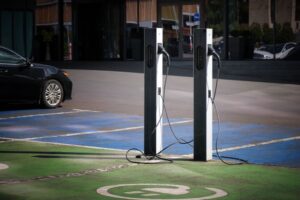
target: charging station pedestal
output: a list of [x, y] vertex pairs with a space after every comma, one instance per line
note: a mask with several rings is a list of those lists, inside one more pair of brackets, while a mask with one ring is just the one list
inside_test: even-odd
[[163, 28], [154, 28], [152, 29], [145, 29], [144, 36], [144, 86], [145, 90], [144, 97], [144, 151], [145, 155], [153, 156], [162, 150], [162, 122], [163, 102], [162, 98], [163, 92], [163, 55], [158, 53], [158, 44], [162, 45], [163, 41]]
[[194, 160], [199, 161], [207, 161], [212, 159], [212, 103], [211, 98], [213, 93], [212, 74], [212, 56], [208, 56], [208, 45], [212, 45], [212, 29], [203, 29], [195, 29], [193, 34], [194, 36], [194, 41], [193, 45], [194, 49], [194, 71], [193, 69], [194, 75]]

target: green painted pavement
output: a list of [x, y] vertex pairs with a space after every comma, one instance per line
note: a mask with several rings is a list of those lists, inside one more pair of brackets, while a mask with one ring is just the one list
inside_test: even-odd
[[97, 193], [97, 189], [106, 186], [124, 184], [166, 184], [186, 186], [190, 188], [187, 194], [178, 195], [155, 193], [156, 196], [146, 197], [139, 193], [129, 193], [132, 191], [141, 191], [145, 192], [141, 186], [135, 186], [116, 188], [110, 190], [111, 193], [129, 198], [174, 199], [193, 199], [211, 195], [214, 193], [204, 188], [216, 188], [225, 191], [228, 195], [218, 199], [299, 199], [300, 193], [300, 169], [257, 165], [249, 165], [227, 166], [218, 161], [206, 162], [197, 162], [185, 160], [177, 161], [171, 164], [136, 165], [132, 165], [125, 160], [124, 152], [113, 151], [97, 149], [73, 147], [69, 146], [27, 142], [5, 142], [0, 144], [0, 163], [8, 164], [10, 168], [0, 171], [0, 199], [73, 199], [116, 199], [111, 197], [103, 196]]

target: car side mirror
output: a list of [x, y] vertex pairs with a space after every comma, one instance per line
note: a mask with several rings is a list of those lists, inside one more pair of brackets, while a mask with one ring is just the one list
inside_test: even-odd
[[32, 62], [32, 58], [28, 59], [30, 58], [26, 58], [26, 59], [25, 63], [26, 67], [32, 67], [33, 66]]

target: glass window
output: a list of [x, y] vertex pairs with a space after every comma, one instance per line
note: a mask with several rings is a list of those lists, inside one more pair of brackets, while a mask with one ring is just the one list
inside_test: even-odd
[[200, 13], [200, 3], [187, 3], [182, 1], [174, 2], [168, 1], [170, 2], [165, 2], [161, 1], [159, 5], [160, 9], [159, 18], [159, 26], [163, 27], [164, 35], [164, 45], [171, 57], [184, 58], [192, 58], [193, 54], [193, 29], [200, 26], [201, 17], [202, 13]]
[[13, 38], [14, 42], [13, 49], [17, 52], [22, 55], [25, 55], [25, 47], [24, 40], [25, 40], [24, 36], [25, 36], [24, 32], [24, 28], [23, 24], [24, 16], [23, 12], [14, 12], [13, 23], [13, 31], [14, 29]]
[[0, 63], [4, 63], [17, 64], [24, 62], [24, 59], [14, 53], [3, 48], [0, 48]]
[[[254, 47], [260, 47], [262, 41], [262, 24], [267, 23], [268, 15], [268, 8], [263, 5], [266, 1], [260, 1], [238, 0], [230, 0], [229, 3], [229, 24], [228, 53], [229, 59], [234, 60], [253, 59], [254, 53]], [[270, 27], [267, 25], [268, 29]]]
[[[13, 33], [12, 35], [13, 27], [12, 29], [13, 25], [12, 21], [13, 19], [13, 12], [3, 11], [1, 12], [0, 13], [0, 21], [1, 19], [0, 26], [0, 37], [1, 45], [6, 47], [9, 48], [13, 48]], [[6, 28], [1, 28], [4, 27]]]
[[169, 53], [171, 57], [179, 57], [179, 40], [180, 34], [179, 13], [179, 5], [162, 5], [161, 12], [161, 20], [163, 28], [164, 41], [163, 43], [166, 48], [167, 52]]
[[211, 0], [213, 1], [208, 1], [207, 10], [207, 18], [208, 28], [212, 28], [213, 30], [213, 41], [214, 49], [218, 52], [219, 56], [220, 54], [223, 58], [224, 54], [224, 46], [223, 29], [224, 25], [223, 24], [223, 17], [224, 19], [223, 12], [223, 5], [224, 7], [223, 1]]
[[151, 28], [156, 26], [157, 20], [157, 0], [126, 0], [126, 59], [141, 60], [143, 59], [143, 28]]
[[156, 15], [156, 1], [154, 0], [139, 0], [139, 26], [141, 27], [145, 27], [152, 28], [156, 23], [157, 16]]
[[34, 28], [33, 16], [33, 12], [26, 12], [26, 21], [25, 40], [24, 40], [26, 45], [25, 54], [24, 56], [27, 58], [31, 58], [33, 55], [32, 48], [33, 50], [33, 32]]
[[32, 12], [28, 11], [0, 11], [0, 44], [7, 48], [12, 49], [21, 55], [25, 57], [30, 57], [32, 54], [32, 45], [33, 23], [33, 16]]
[[300, 21], [300, 0], [296, 0], [295, 4], [296, 2], [295, 11], [295, 19], [296, 21]]
[[58, 56], [59, 51], [58, 37], [58, 1], [56, 0], [36, 0], [35, 19], [36, 32], [35, 39], [35, 43], [36, 47], [35, 52], [36, 59], [41, 61], [48, 60], [58, 60], [59, 54]]
[[123, 55], [122, 43], [122, 39], [123, 32], [121, 6], [125, 6], [125, 3], [120, 5], [120, 1], [116, 0], [104, 1], [82, 1], [84, 0], [72, 2], [77, 5], [74, 14], [76, 17], [76, 31], [75, 29], [76, 37], [76, 54], [78, 59], [83, 60], [105, 60], [120, 59]]
[[137, 0], [126, 0], [126, 24], [138, 24], [138, 4]]
[[192, 37], [194, 28], [200, 25], [200, 8], [198, 4], [192, 4], [188, 5], [182, 5], [182, 48], [183, 58], [191, 58], [193, 55], [193, 39]]
[[294, 2], [293, 1], [279, 0], [264, 1], [256, 0], [229, 0], [229, 21], [230, 19], [229, 28], [229, 59], [233, 60], [256, 59], [261, 59], [265, 60], [270, 59], [289, 59], [289, 56], [295, 48], [300, 40], [299, 39], [299, 30], [297, 18], [297, 4], [295, 7], [294, 3], [300, 2], [298, 0]]
[[73, 41], [72, 36], [72, 1], [70, 0], [64, 0], [64, 21], [64, 60], [72, 60], [72, 46]]

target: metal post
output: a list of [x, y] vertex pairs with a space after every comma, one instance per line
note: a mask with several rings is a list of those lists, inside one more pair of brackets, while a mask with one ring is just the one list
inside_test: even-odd
[[223, 13], [224, 19], [224, 59], [227, 60], [229, 59], [229, 55], [228, 57], [229, 51], [229, 0], [223, 0], [224, 6], [224, 15]]
[[276, 57], [276, 33], [277, 29], [276, 31], [277, 26], [276, 21], [276, 2], [277, 1], [273, 0], [271, 2], [271, 20], [273, 24], [273, 58], [275, 61]]
[[58, 60], [63, 61], [64, 59], [64, 1], [62, 0], [58, 0], [58, 32], [58, 47], [59, 45], [58, 52]]
[[206, 161], [212, 159], [212, 103], [210, 99], [213, 93], [212, 89], [212, 56], [208, 56], [208, 45], [212, 45], [212, 29], [195, 29], [194, 32], [194, 97], [194, 160], [201, 161]]
[[145, 126], [144, 131], [144, 151], [146, 155], [154, 155], [162, 150], [162, 120], [163, 104], [162, 99], [163, 89], [162, 85], [163, 81], [163, 59], [162, 54], [158, 54], [158, 44], [163, 44], [163, 32], [162, 28], [158, 28], [154, 29], [145, 29], [144, 36], [144, 82], [145, 91], [144, 98], [144, 122]]

